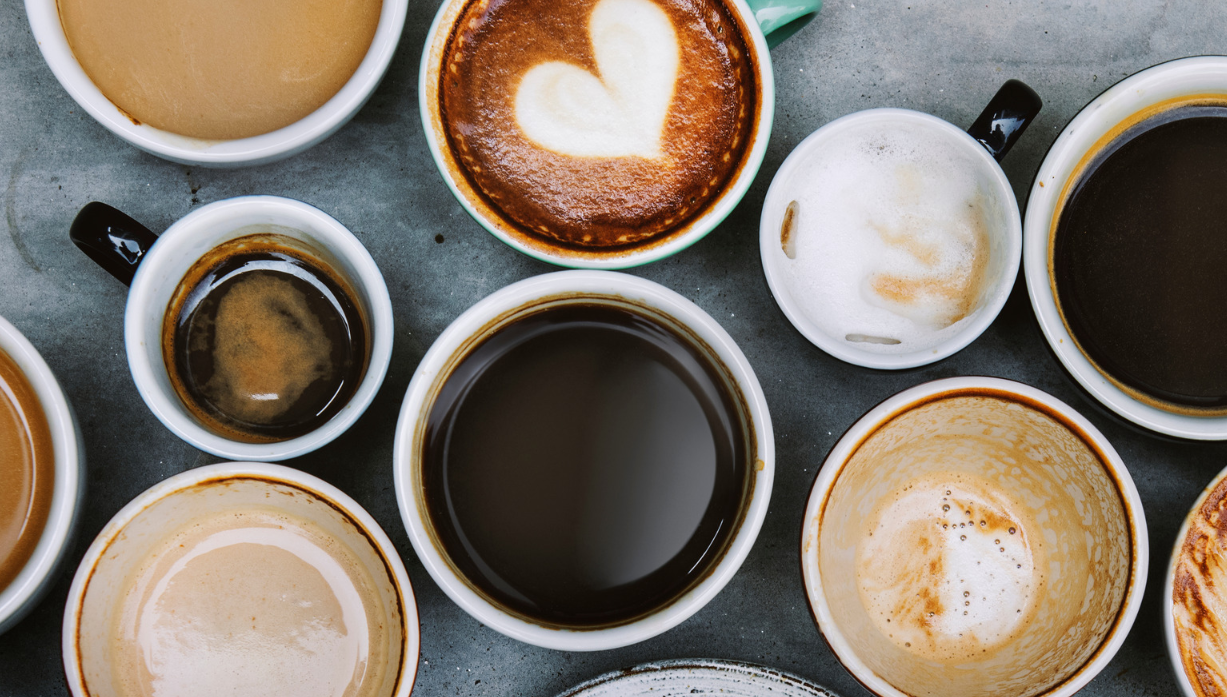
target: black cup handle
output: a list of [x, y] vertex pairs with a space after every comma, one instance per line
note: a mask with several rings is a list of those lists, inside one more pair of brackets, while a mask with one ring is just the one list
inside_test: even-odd
[[70, 236], [75, 245], [118, 280], [126, 285], [130, 286], [142, 258], [157, 240], [157, 235], [124, 213], [106, 204], [94, 201], [87, 204], [79, 211], [70, 228]]
[[997, 161], [1001, 161], [1026, 129], [1035, 119], [1042, 107], [1042, 100], [1034, 90], [1024, 83], [1014, 78], [1005, 82], [967, 132], [985, 147]]

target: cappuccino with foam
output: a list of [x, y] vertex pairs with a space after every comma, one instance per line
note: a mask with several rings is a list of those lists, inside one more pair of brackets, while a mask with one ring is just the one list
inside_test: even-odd
[[561, 4], [546, 0], [471, 0], [454, 15], [453, 29], [440, 61], [437, 128], [445, 139], [453, 177], [465, 198], [476, 208], [531, 244], [585, 253], [620, 253], [669, 240], [712, 207], [745, 165], [754, 136], [760, 107], [757, 58], [737, 11], [720, 0], [589, 0]]

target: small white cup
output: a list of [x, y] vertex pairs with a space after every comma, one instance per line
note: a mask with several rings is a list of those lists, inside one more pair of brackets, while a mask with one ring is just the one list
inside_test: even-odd
[[286, 511], [308, 521], [331, 534], [368, 568], [385, 615], [378, 619], [398, 628], [389, 629], [393, 652], [381, 697], [409, 697], [415, 680], [420, 650], [420, 628], [415, 597], [399, 553], [375, 520], [359, 504], [331, 484], [295, 469], [278, 465], [247, 462], [229, 462], [192, 469], [169, 478], [146, 490], [115, 514], [86, 551], [70, 587], [63, 620], [62, 651], [67, 686], [75, 697], [115, 695], [108, 646], [124, 591], [138, 565], [169, 534], [201, 517], [243, 505]]
[[[628, 275], [601, 271], [562, 271], [526, 279], [495, 292], [466, 311], [443, 332], [422, 359], [409, 386], [399, 418], [394, 449], [394, 479], [400, 512], [412, 543], [426, 570], [452, 600], [480, 622], [509, 637], [545, 648], [575, 651], [605, 650], [629, 645], [663, 633], [696, 613], [728, 583], [747, 556], [766, 516], [774, 474], [774, 445], [772, 427], [764, 395], [750, 365], [730, 336], [708, 315], [684, 297], [656, 283]], [[485, 598], [448, 561], [424, 507], [421, 476], [423, 440], [433, 401], [454, 365], [494, 328], [523, 312], [561, 298], [591, 300], [635, 307], [666, 317], [707, 347], [740, 392], [740, 406], [750, 426], [746, 437], [752, 438], [752, 492], [739, 524], [722, 558], [696, 587], [647, 617], [616, 626], [585, 631], [542, 626], [512, 614]]]
[[[852, 426], [834, 446], [816, 477], [802, 522], [800, 560], [809, 605], [819, 629], [840, 662], [868, 691], [881, 697], [906, 697], [910, 694], [934, 694], [932, 685], [961, 680], [954, 694], [967, 694], [969, 681], [982, 694], [1018, 694], [1069, 697], [1087, 685], [1110, 662], [1124, 642], [1141, 606], [1149, 565], [1149, 543], [1142, 501], [1122, 459], [1103, 435], [1077, 411], [1043, 391], [1013, 381], [983, 377], [960, 377], [934, 381], [900, 392], [873, 408]], [[855, 527], [888, 496], [895, 495], [925, 467], [968, 473], [1020, 491], [1022, 505], [1031, 508], [1037, 528], [1023, 533], [1066, 556], [1064, 564], [1055, 556], [1044, 571], [1044, 593], [1063, 601], [1049, 616], [1039, 610], [1032, 625], [995, 648], [996, 654], [980, 663], [939, 662], [907, 653], [893, 645], [862, 607], [849, 611], [861, 596], [852, 570], [862, 532]], [[950, 433], [924, 432], [923, 444], [912, 432], [900, 431], [877, 443], [873, 460], [861, 461], [840, 493], [840, 481], [854, 456], [886, 423], [943, 398], [994, 396], [1013, 403], [1006, 410], [1025, 405], [1062, 425], [1095, 454], [1064, 461], [1058, 456], [1067, 446], [1061, 439], [1020, 429], [1013, 433], [999, 421], [961, 417], [950, 422]], [[909, 449], [944, 442], [966, 454], [959, 468], [933, 458], [910, 464], [901, 459]], [[996, 447], [1004, 442], [1027, 451], [1026, 459], [985, 458], [975, 443]], [[918, 585], [941, 580], [946, 557], [939, 557], [937, 570], [906, 577]], [[991, 667], [994, 683], [978, 683]], [[899, 462], [898, 468], [883, 467], [883, 462]], [[894, 684], [882, 674], [894, 671]], [[917, 684], [900, 684], [901, 675]], [[1114, 533], [1128, 539], [1105, 538]]]
[[1084, 107], [1055, 140], [1039, 169], [1029, 195], [1024, 234], [1025, 277], [1030, 299], [1045, 338], [1062, 365], [1084, 389], [1110, 410], [1141, 427], [1172, 436], [1196, 440], [1227, 440], [1227, 416], [1197, 416], [1166, 411], [1133, 397], [1097, 369], [1080, 349], [1064, 322], [1056, 302], [1050, 262], [1056, 212], [1092, 154], [1107, 144], [1105, 137], [1117, 131], [1120, 124], [1143, 114], [1149, 108], [1179, 98], [1209, 95], [1227, 95], [1227, 56], [1202, 56], [1176, 60], [1154, 66], [1114, 84]]
[[[114, 273], [106, 261], [123, 260], [135, 270], [126, 304], [124, 337], [129, 366], [140, 395], [159, 420], [176, 435], [200, 449], [228, 459], [263, 461], [281, 460], [308, 453], [332, 441], [352, 425], [372, 402], [388, 370], [393, 342], [393, 317], [388, 289], [374, 260], [358, 239], [338, 221], [318, 209], [296, 200], [270, 196], [249, 196], [224, 200], [201, 207], [179, 220], [149, 245], [153, 233], [108, 227], [105, 238], [107, 259], [99, 259], [96, 248], [86, 252]], [[365, 375], [347, 404], [326, 423], [305, 435], [274, 443], [246, 443], [228, 439], [203, 426], [185, 407], [172, 385], [162, 353], [163, 320], [172, 297], [183, 277], [202, 256], [221, 244], [252, 233], [251, 226], [279, 226], [278, 232], [306, 246], [349, 281], [370, 331], [370, 357]], [[88, 217], [88, 205], [73, 226], [74, 241], [86, 249], [78, 237], [78, 223]]]
[[330, 136], [351, 119], [371, 96], [389, 66], [403, 30], [409, 0], [384, 0], [378, 24], [368, 52], [355, 72], [340, 90], [320, 108], [297, 122], [272, 132], [250, 137], [224, 141], [190, 138], [133, 122], [97, 88], [82, 68], [72, 51], [61, 24], [56, 0], [26, 0], [25, 5], [32, 32], [53, 74], [74, 100], [99, 123], [116, 135], [142, 150], [174, 162], [211, 167], [234, 167], [269, 163], [301, 152]]
[[[952, 355], [974, 341], [995, 319], [1011, 292], [1021, 258], [1022, 226], [1017, 202], [1008, 179], [998, 163], [1039, 113], [1043, 103], [1033, 90], [1017, 80], [1006, 81], [967, 132], [935, 116], [905, 109], [883, 108], [852, 113], [824, 125], [796, 146], [776, 173], [765, 199], [760, 222], [760, 256], [768, 284], [783, 313], [806, 338], [829, 354], [848, 363], [876, 369], [904, 369], [928, 364]], [[870, 350], [841, 336], [833, 336], [805, 313], [804, 303], [795, 297], [788, 281], [790, 260], [782, 247], [781, 230], [790, 202], [789, 187], [806, 165], [841, 143], [848, 135], [887, 134], [897, 130], [921, 132], [943, 143], [948, 152], [971, 164], [984, 201], [989, 249], [982, 286], [973, 309], [958, 329], [935, 345], [900, 352]], [[895, 175], [890, 171], [882, 171], [883, 181]]]
[[0, 317], [0, 349], [10, 357], [28, 380], [42, 406], [49, 427], [54, 455], [54, 477], [51, 507], [40, 539], [25, 566], [6, 588], [0, 591], [0, 635], [11, 628], [33, 609], [53, 584], [74, 531], [84, 493], [85, 461], [81, 433], [67, 398], [50, 369], [30, 342], [9, 322]]

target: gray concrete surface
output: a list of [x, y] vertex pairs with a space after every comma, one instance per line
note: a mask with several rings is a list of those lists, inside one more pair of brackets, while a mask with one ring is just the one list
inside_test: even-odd
[[869, 107], [898, 106], [926, 111], [966, 127], [1005, 78], [1023, 78], [1043, 96], [1046, 109], [1004, 164], [1021, 203], [1049, 144], [1080, 107], [1109, 85], [1154, 63], [1194, 54], [1227, 53], [1227, 4], [1213, 0], [980, 0], [831, 0], [816, 21], [775, 51], [778, 118], [759, 179], [732, 216], [706, 239], [676, 257], [633, 272], [684, 293], [720, 321], [742, 346], [763, 384], [775, 424], [779, 457], [771, 511], [752, 554], [728, 587], [698, 615], [663, 636], [621, 650], [584, 654], [542, 650], [507, 639], [472, 620], [442, 594], [417, 561], [399, 520], [390, 479], [393, 429], [403, 393], [423, 352], [453, 318], [483, 296], [513, 281], [552, 270], [503, 246], [468, 218], [446, 189], [431, 163], [416, 112], [418, 54], [438, 2], [414, 2], [392, 69], [365, 110], [330, 140], [281, 164], [236, 171], [213, 171], [170, 164], [136, 150], [109, 134], [78, 108], [49, 72], [30, 34], [21, 2], [0, 3], [0, 167], [4, 233], [0, 235], [0, 313], [26, 334], [56, 371], [80, 417], [89, 459], [89, 490], [68, 572], [29, 618], [0, 638], [0, 695], [64, 695], [59, 625], [71, 573], [96, 532], [129, 499], [164, 477], [215, 460], [175, 438], [144, 408], [126, 368], [121, 328], [125, 289], [72, 247], [66, 231], [78, 207], [93, 199], [109, 202], [159, 231], [200, 204], [251, 193], [286, 195], [318, 206], [349, 226], [374, 254], [390, 284], [397, 331], [392, 369], [373, 407], [348, 433], [318, 453], [287, 463], [329, 480], [359, 500], [383, 526], [404, 556], [421, 611], [423, 642], [416, 695], [548, 696], [597, 674], [647, 660], [683, 657], [729, 657], [768, 664], [824, 683], [847, 697], [866, 694], [835, 661], [808, 617], [797, 560], [802, 509], [817, 469], [839, 434], [872, 405], [901, 389], [935, 378], [977, 373], [1019, 380], [1050, 392], [1084, 412], [1120, 450], [1141, 492], [1149, 524], [1152, 561], [1146, 600], [1124, 648], [1084, 695], [1175, 695], [1160, 628], [1162, 575], [1180, 520], [1201, 489], [1227, 461], [1227, 445], [1176, 442], [1138, 431], [1100, 409], [1065, 376], [1045, 346], [1020, 279], [999, 319], [968, 349], [933, 366], [901, 373], [876, 372], [844, 365], [804, 341], [776, 307], [762, 277], [756, 241], [759, 208], [772, 174], [799, 139], [838, 116]]

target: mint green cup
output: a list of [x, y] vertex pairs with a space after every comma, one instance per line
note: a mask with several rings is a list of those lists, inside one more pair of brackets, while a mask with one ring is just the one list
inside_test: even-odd
[[524, 254], [549, 263], [571, 268], [620, 269], [643, 265], [673, 255], [698, 241], [723, 221], [742, 199], [757, 173], [766, 151], [774, 116], [774, 77], [769, 50], [800, 30], [819, 12], [823, 0], [723, 0], [729, 10], [737, 15], [747, 44], [754, 53], [759, 102], [751, 140], [741, 167], [701, 215], [641, 246], [604, 251], [597, 249], [576, 250], [550, 241], [543, 236], [530, 234], [511, 222], [480, 193], [468, 179], [452, 151], [445, 129], [440, 97], [440, 76], [449, 41], [456, 23], [472, 0], [444, 0], [428, 33], [420, 63], [419, 104], [423, 127], [433, 160], [447, 185], [467, 212], [495, 237]]

